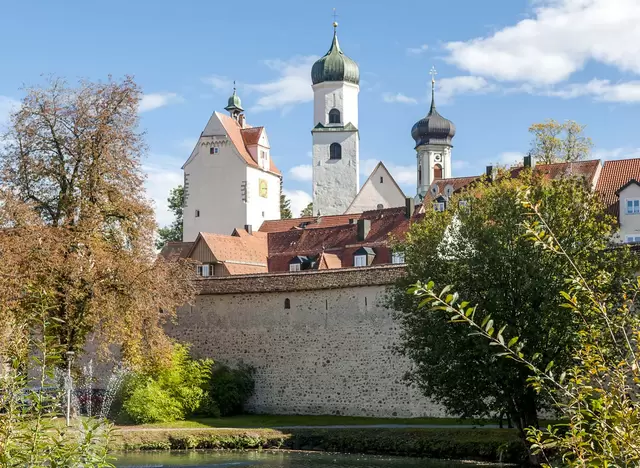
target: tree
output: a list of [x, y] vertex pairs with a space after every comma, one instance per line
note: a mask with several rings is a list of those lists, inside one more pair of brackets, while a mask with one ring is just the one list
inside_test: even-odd
[[565, 287], [564, 276], [569, 266], [566, 259], [548, 252], [541, 252], [527, 237], [523, 225], [530, 210], [518, 203], [520, 191], [530, 185], [533, 202], [544, 212], [551, 228], [563, 238], [565, 247], [587, 278], [596, 282], [601, 291], [618, 292], [625, 279], [632, 278], [638, 263], [625, 249], [608, 249], [608, 240], [615, 231], [615, 221], [605, 215], [600, 200], [581, 180], [571, 178], [548, 182], [526, 170], [520, 179], [510, 179], [503, 173], [494, 183], [480, 182], [449, 202], [446, 212], [427, 210], [423, 221], [412, 226], [404, 244], [407, 273], [391, 292], [388, 303], [398, 312], [402, 335], [399, 351], [413, 361], [414, 369], [410, 377], [427, 395], [445, 406], [451, 413], [467, 417], [507, 416], [523, 434], [526, 427], [538, 425], [537, 412], [551, 406], [551, 399], [526, 384], [533, 375], [531, 370], [513, 361], [497, 358], [492, 347], [470, 335], [467, 328], [443, 318], [441, 314], [427, 313], [419, 307], [421, 298], [404, 294], [408, 287], [418, 281], [431, 281], [438, 289], [450, 284], [452, 291], [491, 317], [482, 325], [493, 329], [495, 324], [505, 325], [526, 345], [540, 354], [542, 363], [554, 362], [559, 373], [573, 365], [573, 354], [578, 345], [578, 331], [583, 324], [562, 307], [563, 301], [559, 293]]
[[292, 219], [291, 203], [289, 199], [284, 195], [282, 188], [282, 180], [281, 178], [280, 187], [280, 205], [281, 219]]
[[28, 89], [20, 107], [11, 117], [8, 132], [3, 138], [0, 155], [0, 255], [3, 265], [0, 274], [0, 313], [8, 322], [24, 320], [31, 307], [26, 288], [36, 288], [51, 294], [50, 319], [59, 323], [56, 338], [63, 351], [81, 352], [90, 334], [105, 353], [111, 345], [120, 345], [123, 358], [134, 365], [147, 357], [159, 358], [168, 355], [171, 345], [162, 327], [164, 320], [172, 318], [177, 308], [194, 297], [193, 269], [184, 262], [166, 262], [156, 257], [153, 238], [156, 225], [152, 208], [144, 193], [141, 163], [146, 147], [138, 128], [138, 110], [141, 92], [130, 77], [119, 81], [109, 80], [105, 83], [80, 82], [77, 87], [69, 87], [64, 81], [52, 79], [47, 86]]
[[184, 188], [181, 184], [171, 190], [167, 200], [169, 209], [174, 215], [174, 220], [170, 226], [163, 227], [158, 230], [158, 238], [156, 241], [156, 248], [161, 249], [167, 242], [178, 242], [182, 241], [183, 235], [183, 216], [184, 194]]
[[583, 135], [586, 126], [570, 120], [560, 123], [552, 119], [549, 119], [542, 123], [533, 124], [528, 130], [533, 136], [530, 154], [540, 163], [547, 164], [558, 162], [571, 162], [586, 159], [589, 155], [593, 145], [591, 139]]
[[313, 216], [313, 203], [311, 202], [304, 208], [300, 214], [300, 217], [306, 217]]

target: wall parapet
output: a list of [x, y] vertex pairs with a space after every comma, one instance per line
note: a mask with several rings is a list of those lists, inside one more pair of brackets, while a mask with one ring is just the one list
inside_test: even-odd
[[197, 280], [200, 287], [199, 295], [275, 292], [316, 290], [393, 284], [396, 280], [405, 275], [405, 265], [382, 265], [362, 268], [346, 268], [331, 270], [317, 270], [297, 272], [271, 273], [217, 277]]

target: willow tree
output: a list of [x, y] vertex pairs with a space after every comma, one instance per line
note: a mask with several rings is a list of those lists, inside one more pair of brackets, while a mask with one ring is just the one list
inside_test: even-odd
[[83, 81], [72, 87], [62, 80], [52, 79], [45, 86], [28, 88], [20, 106], [11, 116], [8, 130], [0, 144], [0, 200], [0, 255], [3, 267], [0, 273], [0, 303], [4, 317], [28, 318], [30, 290], [44, 291], [50, 298], [49, 314], [59, 323], [57, 339], [65, 351], [81, 352], [89, 336], [95, 337], [102, 351], [119, 344], [125, 359], [135, 363], [146, 357], [165, 357], [171, 345], [163, 330], [163, 321], [173, 315], [178, 306], [190, 300], [194, 294], [190, 267], [182, 262], [166, 263], [156, 257], [154, 246], [155, 221], [152, 206], [144, 194], [141, 160], [146, 150], [143, 134], [138, 130], [138, 109], [142, 91], [129, 77], [120, 81], [92, 82]]
[[546, 219], [550, 229], [562, 240], [563, 247], [588, 280], [596, 284], [599, 289], [614, 294], [622, 289], [626, 279], [634, 279], [638, 263], [626, 248], [610, 248], [609, 240], [616, 229], [615, 221], [606, 215], [599, 199], [581, 179], [565, 179], [548, 181], [525, 172], [520, 179], [510, 179], [506, 175], [493, 182], [480, 182], [461, 195], [453, 198], [444, 212], [427, 210], [423, 221], [412, 225], [405, 245], [406, 275], [394, 288], [390, 297], [391, 305], [397, 310], [402, 332], [400, 351], [413, 361], [412, 379], [425, 394], [445, 406], [450, 413], [467, 417], [486, 417], [506, 415], [523, 434], [526, 427], [537, 426], [539, 411], [552, 406], [547, 394], [539, 394], [527, 383], [533, 374], [530, 369], [514, 361], [497, 357], [494, 348], [471, 334], [467, 324], [452, 323], [446, 315], [420, 307], [421, 298], [407, 294], [407, 289], [416, 282], [432, 282], [438, 292], [447, 286], [493, 321], [482, 325], [490, 328], [492, 323], [507, 327], [530, 350], [539, 353], [543, 367], [554, 361], [558, 374], [572, 366], [580, 329], [586, 324], [564, 307], [565, 300], [559, 293], [566, 289], [565, 277], [571, 266], [566, 258], [540, 249], [530, 240], [523, 223], [528, 220], [530, 210], [519, 203], [520, 192], [528, 186], [533, 201]]

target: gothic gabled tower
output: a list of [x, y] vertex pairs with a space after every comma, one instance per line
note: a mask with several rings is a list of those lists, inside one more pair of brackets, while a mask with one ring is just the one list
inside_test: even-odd
[[423, 199], [434, 179], [451, 178], [451, 159], [452, 139], [455, 135], [455, 127], [453, 123], [439, 114], [436, 109], [435, 100], [435, 70], [432, 69], [432, 98], [430, 110], [427, 116], [420, 120], [413, 126], [411, 134], [416, 143], [417, 161], [417, 195], [419, 199]]
[[358, 115], [359, 69], [357, 64], [343, 53], [339, 45], [337, 35], [337, 23], [334, 22], [334, 37], [329, 51], [313, 65], [311, 74], [314, 94], [314, 126], [312, 130], [313, 146], [313, 207], [314, 215], [328, 215], [343, 214], [357, 195], [359, 188], [359, 148]]

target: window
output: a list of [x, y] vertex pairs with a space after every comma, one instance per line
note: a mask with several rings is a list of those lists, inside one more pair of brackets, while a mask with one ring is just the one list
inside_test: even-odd
[[291, 263], [289, 266], [289, 270], [290, 272], [294, 272], [301, 271], [301, 264], [299, 263]]
[[211, 265], [206, 264], [204, 265], [198, 265], [197, 268], [197, 275], [203, 277], [207, 277], [212, 276], [212, 270]]
[[627, 199], [627, 205], [626, 214], [640, 214], [640, 199]]
[[200, 210], [196, 209], [195, 212], [195, 217], [200, 217]]
[[330, 159], [335, 160], [340, 160], [341, 158], [341, 145], [337, 143], [332, 143], [330, 146]]
[[405, 262], [405, 257], [404, 252], [394, 252], [392, 255], [392, 263], [395, 264], [404, 264]]
[[357, 267], [362, 267], [367, 266], [367, 259], [366, 255], [358, 255], [354, 256], [354, 266]]
[[433, 206], [435, 211], [442, 212], [445, 210], [445, 203], [443, 202], [434, 202]]
[[383, 176], [380, 176], [380, 183], [383, 183], [384, 181]]
[[436, 164], [434, 167], [434, 180], [438, 179], [442, 179], [442, 174], [443, 170], [441, 165], [440, 164]]
[[422, 170], [421, 166], [419, 166], [418, 171], [418, 184], [421, 185], [422, 183]]
[[340, 112], [339, 110], [334, 108], [329, 111], [329, 123], [332, 124], [339, 124], [340, 122]]
[[218, 154], [219, 150], [219, 148], [217, 147], [210, 147], [210, 154]]
[[289, 298], [285, 298], [284, 307], [284, 309], [290, 309], [291, 307], [290, 300]]
[[640, 235], [635, 236], [631, 235], [629, 235], [625, 237], [625, 242], [628, 243], [640, 243]]

